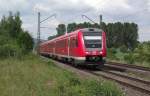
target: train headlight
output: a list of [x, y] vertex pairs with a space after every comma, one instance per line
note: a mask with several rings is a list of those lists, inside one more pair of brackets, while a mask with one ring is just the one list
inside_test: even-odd
[[86, 51], [86, 54], [89, 54], [91, 52]]
[[102, 50], [101, 52], [100, 50], [100, 54], [103, 54]]

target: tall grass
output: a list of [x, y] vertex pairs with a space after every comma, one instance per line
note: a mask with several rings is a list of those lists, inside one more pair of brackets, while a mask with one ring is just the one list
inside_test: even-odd
[[115, 48], [111, 48], [107, 50], [107, 61], [111, 61], [118, 62], [122, 63], [133, 64], [141, 66], [148, 67], [150, 68], [150, 50], [149, 52], [150, 47], [146, 47], [149, 45], [142, 45], [140, 46], [133, 51], [128, 51], [124, 52], [126, 51], [122, 51], [119, 49]]
[[31, 55], [29, 55], [19, 59], [13, 58], [6, 59], [0, 61], [0, 96], [122, 96], [122, 92], [120, 90], [113, 82], [103, 81], [98, 81], [89, 79], [83, 80], [78, 78], [75, 74], [68, 71], [60, 68], [58, 67], [50, 61], [44, 61], [39, 58], [39, 57]]

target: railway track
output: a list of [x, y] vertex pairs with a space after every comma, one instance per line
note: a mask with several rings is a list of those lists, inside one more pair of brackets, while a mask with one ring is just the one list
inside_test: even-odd
[[114, 72], [110, 71], [102, 70], [106, 73], [107, 73], [119, 76], [123, 78], [126, 78], [134, 81], [143, 83], [150, 86], [150, 81], [138, 78], [135, 78], [127, 75]]
[[143, 92], [150, 95], [150, 81], [146, 81], [141, 79], [135, 78], [129, 76], [123, 75], [109, 71], [104, 70], [100, 71], [87, 71], [86, 69], [86, 72], [90, 73], [96, 76], [101, 76], [107, 79], [109, 79], [117, 82], [125, 86], [134, 88], [134, 89], [139, 91], [142, 92]]
[[118, 66], [119, 67], [130, 68], [139, 70], [146, 71], [150, 72], [150, 68], [146, 67], [138, 66], [137, 65], [125, 64], [114, 62], [106, 62], [108, 66], [109, 65]]
[[117, 70], [124, 73], [128, 74], [128, 75], [140, 77], [145, 79], [150, 80], [150, 68], [146, 67], [139, 66], [135, 65], [128, 64], [124, 64], [112, 62], [109, 62], [105, 64], [105, 67], [109, 69]]

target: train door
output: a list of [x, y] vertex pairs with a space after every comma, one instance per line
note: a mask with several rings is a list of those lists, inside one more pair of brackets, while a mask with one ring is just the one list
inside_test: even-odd
[[67, 53], [68, 51], [68, 58], [70, 55], [70, 37], [68, 37], [68, 46], [67, 49], [68, 47]]
[[55, 54], [55, 53], [56, 41], [54, 41], [53, 44], [53, 54]]

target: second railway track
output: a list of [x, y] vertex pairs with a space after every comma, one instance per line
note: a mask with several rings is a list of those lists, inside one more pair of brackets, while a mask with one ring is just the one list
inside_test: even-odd
[[125, 86], [134, 88], [135, 89], [141, 92], [143, 92], [150, 95], [150, 84], [149, 86], [150, 82], [150, 81], [140, 80], [142, 79], [135, 78], [128, 76], [115, 73], [108, 71], [102, 70], [104, 71], [87, 71], [86, 69], [86, 72], [88, 72], [92, 74], [97, 76], [101, 76], [107, 79], [113, 80]]
[[114, 62], [107, 62], [106, 61], [107, 65], [111, 65], [120, 67], [129, 68], [140, 70], [150, 72], [150, 68], [146, 67], [140, 66], [129, 64], [125, 64]]
[[105, 65], [105, 67], [109, 69], [113, 69], [116, 70], [121, 71], [130, 75], [140, 77], [145, 79], [150, 80], [150, 68], [146, 67], [139, 66], [135, 65], [128, 64], [124, 64], [112, 62], [107, 62]]

